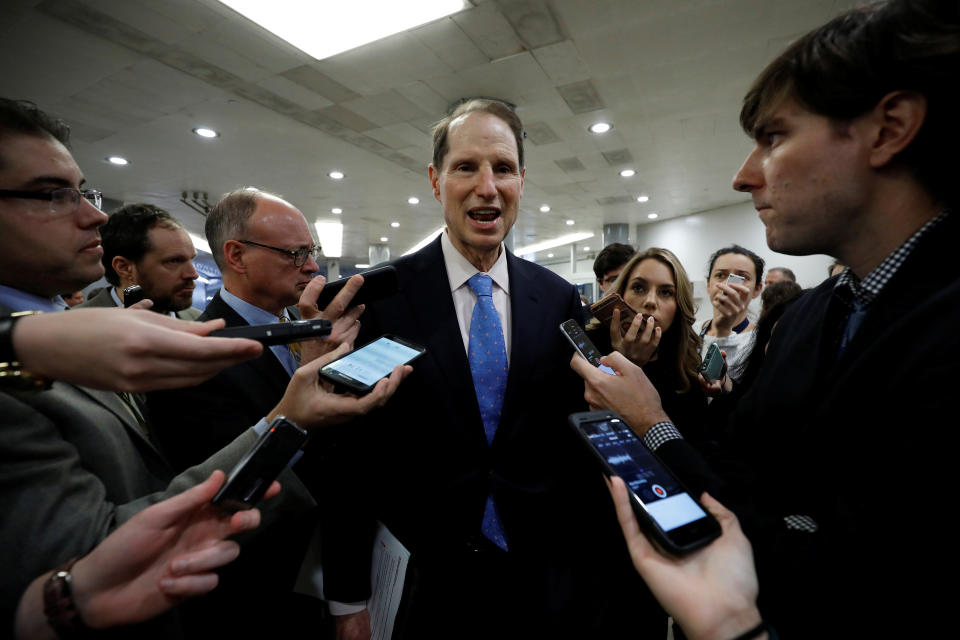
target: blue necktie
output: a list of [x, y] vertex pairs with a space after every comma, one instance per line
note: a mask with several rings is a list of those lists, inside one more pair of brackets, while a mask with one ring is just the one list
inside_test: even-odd
[[[477, 273], [468, 280], [468, 285], [478, 298], [472, 314], [469, 335], [468, 358], [482, 420], [488, 444], [492, 443], [500, 418], [507, 381], [508, 370], [503, 330], [492, 297], [492, 279], [488, 275]], [[483, 518], [483, 534], [501, 549], [507, 550], [507, 544], [492, 496], [488, 495]]]
[[848, 316], [845, 325], [838, 352], [838, 358], [842, 356], [848, 346], [865, 318], [867, 310], [858, 303], [854, 301], [854, 308]]

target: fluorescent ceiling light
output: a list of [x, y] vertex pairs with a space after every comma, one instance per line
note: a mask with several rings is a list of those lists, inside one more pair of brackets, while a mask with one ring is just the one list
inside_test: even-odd
[[444, 17], [464, 9], [464, 0], [352, 0], [345, 2], [319, 2], [312, 0], [219, 0], [224, 4], [318, 60], [322, 60], [337, 54]]
[[645, 202], [649, 201], [649, 197], [646, 195], [641, 195], [637, 197], [637, 201], [641, 203], [645, 203]]
[[444, 225], [429, 234], [414, 246], [403, 254], [401, 255], [408, 255], [420, 250], [431, 242], [444, 231], [445, 227]]
[[566, 225], [571, 226], [575, 224], [575, 221], [571, 219], [567, 219], [569, 220], [566, 220]]
[[198, 127], [193, 129], [193, 132], [197, 135], [206, 138], [214, 138], [219, 136], [218, 132], [210, 128], [204, 127]]
[[126, 158], [119, 156], [112, 156], [105, 158], [109, 163], [120, 166], [125, 166], [129, 164], [129, 162]]
[[388, 237], [384, 236], [382, 237], [380, 237], [380, 242], [382, 242], [384, 243], [388, 242]]
[[324, 255], [329, 258], [337, 258], [342, 257], [343, 224], [338, 222], [322, 222], [318, 221], [313, 224], [317, 232], [317, 236]]
[[194, 247], [199, 251], [204, 251], [208, 253], [212, 253], [209, 244], [206, 239], [194, 233], [187, 232], [192, 242]]
[[370, 267], [370, 264], [362, 263], [358, 263], [353, 266], [358, 269], [365, 269]]
[[593, 237], [596, 235], [592, 232], [577, 232], [579, 233], [568, 234], [551, 240], [547, 240], [522, 247], [517, 247], [514, 254], [521, 255], [525, 255], [575, 242]]

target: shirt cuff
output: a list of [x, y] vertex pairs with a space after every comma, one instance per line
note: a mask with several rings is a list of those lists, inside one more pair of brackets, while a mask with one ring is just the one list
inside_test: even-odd
[[663, 444], [671, 440], [684, 438], [671, 421], [663, 421], [654, 424], [643, 437], [643, 442], [651, 451], [655, 451]]
[[331, 615], [338, 616], [353, 614], [358, 613], [366, 609], [367, 605], [366, 601], [362, 601], [353, 603], [345, 603], [329, 600], [328, 604]]

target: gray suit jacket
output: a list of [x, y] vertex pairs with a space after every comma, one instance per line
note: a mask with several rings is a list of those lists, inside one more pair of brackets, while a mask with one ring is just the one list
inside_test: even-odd
[[[108, 285], [94, 296], [77, 306], [76, 308], [113, 308], [117, 306], [111, 294], [112, 286]], [[195, 321], [202, 315], [202, 310], [192, 307], [176, 312], [177, 317], [184, 320]]]
[[[0, 625], [10, 630], [17, 601], [31, 580], [72, 557], [85, 554], [122, 523], [147, 506], [176, 494], [204, 480], [215, 468], [228, 472], [257, 439], [254, 430], [248, 429], [206, 461], [177, 475], [116, 394], [88, 389], [57, 382], [51, 390], [33, 394], [0, 393], [0, 512], [5, 520], [0, 531], [0, 564], [4, 569], [0, 583]], [[289, 469], [279, 478], [284, 488], [281, 496], [264, 504], [262, 528], [283, 514], [312, 508], [314, 500]], [[0, 315], [10, 312], [1, 304]]]

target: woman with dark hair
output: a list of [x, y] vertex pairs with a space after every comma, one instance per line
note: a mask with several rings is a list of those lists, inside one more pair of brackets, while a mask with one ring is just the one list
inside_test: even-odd
[[700, 339], [693, 328], [695, 317], [692, 286], [684, 268], [676, 256], [667, 249], [651, 248], [635, 255], [625, 266], [608, 292], [619, 294], [638, 314], [627, 331], [621, 329], [619, 310], [608, 324], [593, 320], [587, 325], [587, 333], [602, 353], [617, 350], [642, 368], [659, 393], [664, 409], [681, 432], [689, 439], [699, 440], [703, 430], [706, 397], [698, 379]]

